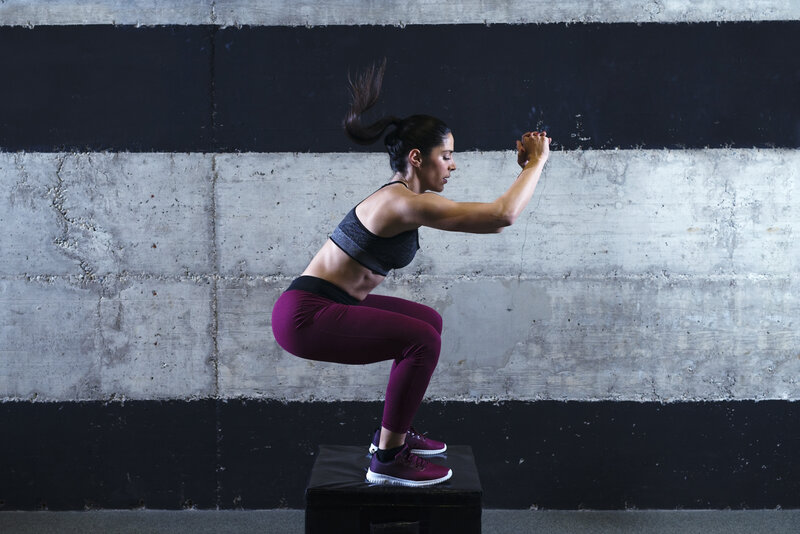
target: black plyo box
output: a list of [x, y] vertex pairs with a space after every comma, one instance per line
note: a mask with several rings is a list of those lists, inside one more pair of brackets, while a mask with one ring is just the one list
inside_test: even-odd
[[315, 534], [401, 532], [426, 534], [455, 532], [465, 534], [480, 533], [482, 491], [471, 447], [467, 446], [450, 446], [446, 455], [431, 457], [432, 462], [447, 466], [454, 471], [452, 478], [444, 483], [424, 488], [413, 488], [385, 485], [373, 485], [365, 481], [369, 460], [365, 447], [351, 446], [321, 445], [306, 492], [305, 534]]

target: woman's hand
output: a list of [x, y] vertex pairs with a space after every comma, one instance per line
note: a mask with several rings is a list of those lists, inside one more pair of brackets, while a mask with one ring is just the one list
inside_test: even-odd
[[523, 135], [521, 140], [516, 140], [517, 150], [517, 160], [519, 165], [524, 169], [528, 163], [532, 161], [544, 163], [549, 158], [549, 147], [552, 139], [547, 137], [545, 132], [537, 132], [528, 132]]

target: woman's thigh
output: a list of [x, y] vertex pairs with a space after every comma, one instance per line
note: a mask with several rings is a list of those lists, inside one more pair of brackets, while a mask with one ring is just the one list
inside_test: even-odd
[[368, 307], [397, 313], [423, 321], [433, 326], [436, 331], [441, 335], [442, 329], [442, 317], [437, 311], [430, 307], [419, 303], [396, 297], [369, 294], [359, 305]]
[[401, 313], [372, 306], [339, 304], [306, 292], [288, 291], [280, 297], [273, 311], [273, 328], [276, 338], [283, 348], [297, 356], [313, 360], [352, 364], [364, 364], [401, 358], [408, 349], [435, 338], [438, 342], [438, 332], [429, 322]]

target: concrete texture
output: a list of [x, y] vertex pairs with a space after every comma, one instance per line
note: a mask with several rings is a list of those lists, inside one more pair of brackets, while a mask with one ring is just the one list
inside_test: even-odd
[[7, 153], [0, 155], [0, 196], [2, 200], [0, 215], [7, 230], [0, 235], [0, 247], [4, 251], [0, 263], [0, 275], [39, 275], [72, 276], [100, 289], [107, 275], [190, 276], [195, 273], [209, 273], [213, 268], [212, 157], [182, 154], [133, 154], [87, 153], [81, 154]]
[[32, 2], [28, 0], [4, 0], [0, 5], [0, 24], [30, 26], [42, 25], [97, 24], [154, 25], [167, 24], [272, 25], [296, 26], [373, 24], [378, 25], [433, 24], [476, 24], [578, 22], [679, 22], [765, 20], [793, 20], [800, 17], [800, 5], [790, 0], [750, 0], [733, 3], [720, 0], [695, 1], [689, 0], [630, 0], [623, 2], [568, 0], [553, 3], [540, 0], [523, 3], [510, 1], [460, 0], [443, 9], [440, 2], [432, 0], [380, 3], [364, 0], [329, 0], [322, 2], [313, 0], [256, 2], [249, 0], [203, 0], [158, 2], [154, 0], [138, 0], [127, 2], [112, 0], [53, 0], [46, 2]]
[[7, 230], [0, 237], [0, 315], [1, 395], [6, 398], [45, 400], [204, 397], [216, 394], [213, 297], [213, 201], [210, 157], [191, 155], [116, 154], [19, 154], [0, 154], [0, 221]]
[[[800, 152], [789, 150], [718, 150], [694, 151], [578, 151], [553, 153], [535, 196], [517, 224], [496, 235], [468, 235], [421, 229], [421, 249], [411, 266], [391, 274], [379, 291], [431, 304], [444, 316], [443, 353], [428, 396], [444, 400], [572, 399], [662, 401], [744, 399], [800, 399], [799, 284], [795, 269], [800, 247], [793, 237], [799, 219]], [[351, 368], [297, 359], [283, 352], [274, 341], [269, 325], [272, 302], [302, 269], [346, 211], [390, 177], [383, 154], [16, 154], [0, 154], [0, 221], [8, 231], [0, 235], [0, 357], [0, 399], [76, 400], [244, 397], [298, 400], [380, 400], [383, 395], [389, 363]], [[512, 152], [457, 153], [458, 168], [445, 193], [454, 200], [492, 200], [518, 173]]]
[[[532, 532], [545, 532], [551, 534], [589, 534], [613, 532], [620, 534], [671, 534], [677, 532], [688, 534], [795, 534], [800, 524], [800, 512], [768, 510], [746, 511], [612, 511], [606, 512], [578, 511], [483, 510], [481, 531], [485, 534], [500, 534]], [[118, 534], [147, 532], [154, 534], [256, 533], [297, 534], [304, 532], [304, 510], [220, 511], [185, 511], [173, 512], [144, 510], [137, 511], [45, 512], [0, 512], [0, 529], [7, 534], [85, 534], [114, 532]]]
[[[798, 306], [792, 261], [800, 251], [790, 238], [797, 211], [792, 199], [798, 183], [797, 153], [790, 151], [714, 151], [684, 152], [593, 151], [555, 154], [530, 206], [518, 223], [499, 235], [482, 236], [421, 230], [422, 249], [410, 267], [392, 274], [379, 291], [431, 304], [444, 315], [443, 355], [428, 394], [441, 399], [596, 399], [664, 400], [798, 398], [796, 373], [800, 365], [795, 328]], [[289, 399], [360, 400], [382, 398], [386, 374], [375, 366], [348, 368], [284, 357], [273, 340], [262, 337], [269, 324], [265, 310], [292, 277], [302, 269], [344, 212], [375, 188], [384, 156], [316, 155], [250, 155], [218, 156], [217, 208], [222, 275], [239, 277], [240, 282], [220, 288], [220, 332], [236, 325], [237, 336], [220, 338], [220, 390], [226, 395], [260, 396], [265, 391], [280, 391]], [[490, 200], [517, 171], [508, 153], [469, 153], [456, 157], [460, 167], [445, 194], [459, 200]], [[251, 374], [243, 380], [238, 368], [247, 368]], [[349, 176], [344, 186], [335, 176]]]

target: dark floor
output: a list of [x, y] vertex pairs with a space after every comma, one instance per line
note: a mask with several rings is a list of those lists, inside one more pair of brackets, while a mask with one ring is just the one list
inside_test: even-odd
[[[754, 534], [758, 533], [793, 534], [800, 532], [800, 510], [714, 511], [541, 511], [516, 510], [483, 510], [482, 534], [534, 533], [567, 534], [627, 533], [636, 534]], [[250, 533], [301, 534], [304, 530], [304, 510], [220, 511], [167, 511], [143, 510], [135, 511], [42, 512], [0, 512], [0, 531], [4, 534], [88, 534], [99, 533], [131, 534], [154, 533], [173, 534]]]

